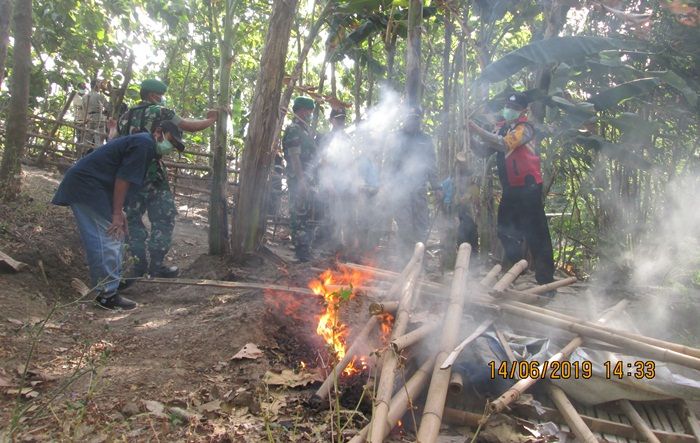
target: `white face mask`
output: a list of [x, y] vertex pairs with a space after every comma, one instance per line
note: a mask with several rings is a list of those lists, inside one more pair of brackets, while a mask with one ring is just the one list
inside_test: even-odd
[[511, 121], [516, 119], [520, 116], [520, 112], [516, 110], [507, 107], [502, 110], [502, 114], [506, 121]]
[[157, 142], [156, 145], [156, 151], [159, 155], [164, 156], [170, 153], [174, 150], [174, 146], [173, 145], [170, 141], [165, 138], [164, 137], [163, 141]]

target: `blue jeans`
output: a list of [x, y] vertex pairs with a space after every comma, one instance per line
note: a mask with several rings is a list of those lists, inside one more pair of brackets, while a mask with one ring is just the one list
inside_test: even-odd
[[107, 234], [107, 230], [112, 221], [106, 219], [85, 204], [74, 204], [70, 206], [74, 214], [86, 254], [92, 286], [96, 288], [97, 292], [103, 294], [111, 294], [116, 293], [121, 277], [121, 272], [123, 241], [117, 240]]

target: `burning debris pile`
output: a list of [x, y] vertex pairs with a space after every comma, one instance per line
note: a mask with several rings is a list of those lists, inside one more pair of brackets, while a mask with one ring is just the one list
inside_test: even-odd
[[[526, 261], [518, 262], [499, 279], [501, 268], [497, 265], [477, 283], [471, 282], [468, 273], [470, 250], [468, 243], [460, 248], [451, 287], [422, 280], [424, 247], [420, 242], [401, 274], [347, 262], [338, 273], [327, 271], [309, 285], [314, 293], [324, 298], [325, 308], [316, 327], [334, 358], [324, 381], [311, 398], [310, 404], [318, 408], [332, 405], [350, 377], [360, 374], [367, 379], [362, 396], [372, 403], [370, 423], [353, 435], [334, 435], [334, 441], [382, 442], [403, 418], [412, 425], [418, 442], [436, 442], [443, 424], [467, 425], [476, 433], [474, 441], [511, 441], [534, 442], [557, 441], [575, 436], [576, 441], [600, 441], [595, 432], [617, 439], [684, 442], [696, 441], [700, 430], [692, 413], [678, 408], [679, 402], [662, 406], [669, 422], [677, 422], [675, 428], [651, 421], [651, 412], [644, 418], [639, 412], [655, 409], [653, 402], [636, 407], [631, 401], [700, 398], [700, 384], [670, 371], [680, 367], [692, 372], [700, 370], [700, 350], [623, 330], [616, 322], [631, 300], [624, 298], [592, 322], [535, 305], [551, 300], [541, 294], [576, 282], [574, 277], [520, 291], [508, 288], [527, 267]], [[378, 299], [369, 305], [370, 319], [358, 330], [341, 321], [340, 311], [346, 301], [356, 298], [359, 288]], [[559, 330], [557, 340], [528, 338], [505, 328], [524, 322]], [[603, 403], [618, 420], [596, 418], [587, 408]], [[470, 395], [449, 395], [463, 390], [468, 383]], [[543, 404], [526, 392], [534, 391]]]

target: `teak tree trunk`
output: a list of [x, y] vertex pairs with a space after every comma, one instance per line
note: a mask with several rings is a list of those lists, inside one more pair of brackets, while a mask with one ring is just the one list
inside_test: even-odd
[[227, 171], [227, 133], [228, 111], [230, 107], [230, 94], [232, 55], [234, 0], [227, 0], [225, 4], [224, 34], [220, 52], [218, 107], [220, 111], [217, 122], [212, 164], [212, 185], [210, 197], [208, 219], [209, 217], [209, 253], [213, 255], [223, 255], [229, 252], [227, 189], [228, 176]]
[[272, 160], [272, 147], [276, 134], [269, 129], [278, 127], [279, 107], [285, 61], [291, 29], [297, 6], [297, 0], [274, 0], [269, 26], [261, 60], [261, 66], [256, 83], [249, 129], [242, 158], [237, 216], [232, 229], [232, 251], [237, 260], [242, 260], [246, 254], [256, 249], [264, 232], [265, 216], [265, 190]]
[[15, 199], [19, 195], [21, 183], [21, 167], [20, 160], [24, 154], [28, 124], [29, 83], [31, 72], [32, 0], [15, 0], [12, 28], [14, 40], [13, 59], [13, 69], [10, 86], [11, 95], [6, 124], [6, 139], [4, 152], [0, 168], [0, 201], [9, 201]]

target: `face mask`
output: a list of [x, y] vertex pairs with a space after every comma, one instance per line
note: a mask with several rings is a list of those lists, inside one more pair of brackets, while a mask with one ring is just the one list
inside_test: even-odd
[[511, 121], [516, 119], [520, 116], [520, 112], [516, 110], [509, 108], [504, 108], [502, 112], [502, 114], [506, 121]]
[[156, 143], [156, 151], [159, 155], [163, 156], [168, 154], [173, 151], [174, 147], [172, 143], [169, 140], [165, 139], [164, 140]]
[[166, 97], [163, 96], [163, 98], [162, 96], [159, 104], [162, 106], [165, 106], [166, 104]]

